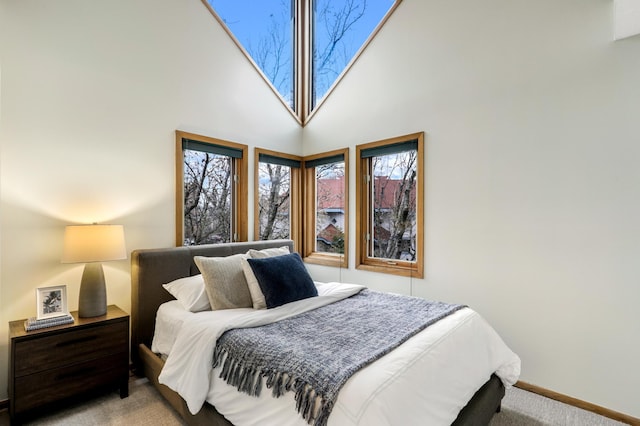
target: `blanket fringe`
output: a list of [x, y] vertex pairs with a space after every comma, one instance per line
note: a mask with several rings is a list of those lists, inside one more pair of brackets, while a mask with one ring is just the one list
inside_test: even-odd
[[307, 423], [311, 424], [313, 417], [315, 405], [315, 399], [316, 395], [314, 389], [310, 386], [302, 382], [296, 383], [296, 393], [295, 397], [296, 403], [296, 409], [307, 422]]
[[290, 391], [295, 392], [296, 409], [306, 422], [315, 426], [325, 426], [332, 408], [329, 402], [320, 397], [310, 385], [302, 380], [289, 374], [272, 370], [258, 368], [251, 366], [245, 366], [242, 362], [235, 359], [224, 350], [217, 347], [214, 352], [213, 368], [223, 365], [219, 376], [222, 380], [235, 387], [240, 391], [251, 396], [260, 397], [264, 377], [266, 387], [272, 391], [273, 396], [277, 398]]
[[216, 349], [214, 352], [213, 369], [222, 365], [222, 369], [219, 375], [219, 377], [229, 384], [235, 387], [240, 391], [249, 395], [259, 397], [262, 389], [262, 372], [256, 368], [244, 365], [231, 357], [226, 351]]
[[325, 401], [323, 400], [314, 423], [314, 426], [324, 426], [327, 424], [329, 416], [333, 408], [333, 403], [329, 401]]

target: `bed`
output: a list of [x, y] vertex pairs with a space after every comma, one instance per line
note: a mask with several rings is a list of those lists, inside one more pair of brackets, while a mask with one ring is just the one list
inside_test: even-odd
[[[200, 273], [194, 261], [194, 256], [223, 257], [245, 253], [250, 249], [261, 250], [286, 246], [292, 251], [293, 243], [289, 240], [276, 240], [272, 241], [246, 242], [160, 249], [145, 249], [133, 251], [131, 259], [132, 293], [131, 324], [131, 357], [136, 374], [147, 377], [167, 401], [189, 425], [232, 425], [209, 400], [194, 414], [185, 400], [179, 393], [160, 383], [159, 378], [167, 359], [151, 350], [156, 324], [156, 316], [159, 308], [175, 299], [161, 285], [181, 278], [193, 276]], [[489, 372], [486, 378], [474, 388], [471, 398], [464, 403], [452, 424], [458, 425], [478, 425], [487, 424], [496, 412], [500, 411], [500, 404], [505, 391], [505, 385], [513, 384], [519, 374], [520, 360], [505, 347], [497, 348], [504, 353], [501, 369], [503, 373]], [[387, 414], [381, 424], [394, 424], [393, 406]], [[239, 392], [230, 387], [227, 393], [235, 398], [232, 394]], [[242, 393], [243, 398], [254, 398]], [[495, 339], [503, 344], [496, 333]], [[494, 352], [494, 347], [486, 352]], [[284, 398], [271, 398], [276, 401]], [[246, 405], [259, 405], [245, 402]], [[339, 418], [343, 414], [334, 414]], [[329, 425], [333, 424], [330, 416]], [[495, 332], [490, 328], [490, 334]]]

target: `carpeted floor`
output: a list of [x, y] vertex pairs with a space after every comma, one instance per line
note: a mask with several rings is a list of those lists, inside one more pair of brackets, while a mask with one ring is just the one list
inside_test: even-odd
[[558, 402], [518, 388], [512, 388], [507, 391], [503, 400], [501, 412], [495, 415], [491, 421], [490, 426], [563, 426], [617, 426], [626, 424], [568, 405]]
[[[28, 424], [32, 426], [119, 426], [124, 425], [147, 426], [180, 426], [184, 424], [171, 408], [165, 404], [162, 398], [147, 380], [133, 378], [130, 383], [130, 397], [121, 400], [117, 393], [105, 395], [88, 403], [69, 408]], [[624, 424], [583, 410], [560, 403], [517, 388], [508, 390], [503, 401], [502, 412], [495, 415], [489, 426], [615, 426]], [[9, 425], [8, 413], [0, 411], [0, 426]]]

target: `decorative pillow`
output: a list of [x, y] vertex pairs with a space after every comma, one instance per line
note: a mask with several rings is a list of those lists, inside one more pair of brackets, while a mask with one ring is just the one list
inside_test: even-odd
[[207, 310], [211, 310], [211, 306], [206, 292], [204, 280], [201, 274], [178, 279], [166, 284], [162, 285], [172, 296], [176, 298], [185, 309], [191, 312], [197, 312]]
[[271, 248], [260, 250], [250, 249], [247, 253], [248, 257], [255, 259], [258, 258], [262, 258], [271, 257], [288, 254], [290, 253], [288, 246], [284, 246], [277, 248]]
[[[246, 259], [241, 259], [242, 266], [251, 296], [254, 309], [266, 309], [266, 303], [264, 295], [253, 272]], [[272, 248], [260, 250], [251, 249], [247, 252], [248, 258], [262, 258], [271, 257], [289, 254], [289, 248], [286, 246], [278, 248]]]
[[217, 310], [239, 308], [248, 308], [252, 307], [252, 300], [242, 268], [241, 259], [245, 258], [246, 254], [239, 254], [226, 257], [211, 257], [195, 256], [194, 261], [202, 274], [204, 278], [205, 288], [211, 306], [213, 310]]
[[265, 297], [266, 304], [267, 308], [274, 308], [295, 301], [319, 295], [316, 288], [298, 253], [290, 254], [259, 259], [248, 258], [247, 261], [254, 274]]

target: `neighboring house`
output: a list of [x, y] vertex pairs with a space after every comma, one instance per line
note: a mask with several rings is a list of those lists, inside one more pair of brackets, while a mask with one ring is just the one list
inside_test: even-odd
[[344, 176], [328, 179], [319, 179], [317, 182], [317, 206], [316, 229], [317, 250], [324, 252], [334, 252], [343, 253], [345, 204], [344, 199]]
[[[373, 238], [374, 242], [374, 252], [376, 257], [390, 258], [406, 260], [415, 260], [416, 213], [415, 202], [415, 185], [408, 186], [402, 179], [391, 179], [387, 176], [374, 176], [375, 209], [374, 214], [375, 225]], [[390, 255], [389, 243], [393, 243], [394, 235], [403, 232], [397, 244], [397, 250], [395, 255]], [[402, 191], [410, 191], [408, 205], [402, 207]], [[404, 232], [399, 231], [403, 225], [405, 228]]]
[[[402, 212], [398, 211], [403, 181], [399, 179], [390, 179], [385, 176], [376, 176], [375, 189], [375, 215], [376, 225], [374, 231], [374, 248], [376, 255], [386, 253], [389, 241], [398, 227], [398, 217], [410, 224], [403, 234], [399, 243], [397, 259], [412, 260], [415, 252], [415, 236], [416, 232], [415, 219], [415, 188], [411, 188], [410, 205]], [[319, 251], [334, 252], [341, 241], [344, 230], [344, 177], [328, 179], [318, 179], [317, 184], [318, 203], [317, 210], [318, 214], [316, 222], [317, 247]]]

